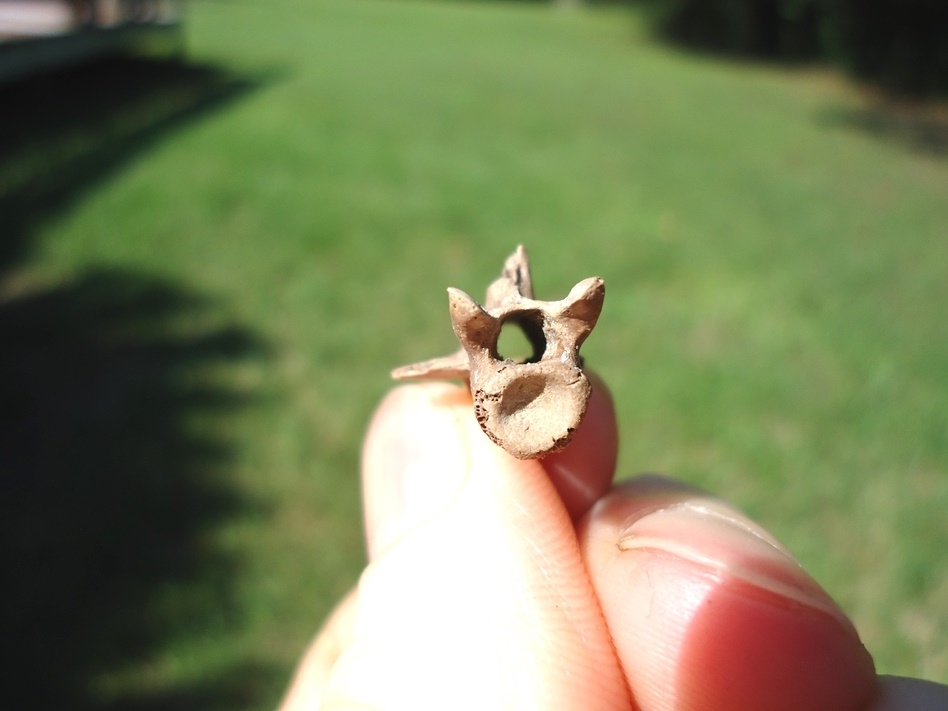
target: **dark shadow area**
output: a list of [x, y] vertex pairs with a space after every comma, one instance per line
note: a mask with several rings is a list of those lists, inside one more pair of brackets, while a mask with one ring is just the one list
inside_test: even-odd
[[227, 482], [232, 444], [214, 431], [251, 402], [253, 395], [219, 384], [221, 371], [244, 359], [266, 355], [263, 345], [249, 332], [233, 326], [204, 327], [209, 302], [169, 284], [137, 274], [101, 270], [70, 283], [0, 299], [0, 536], [8, 581], [0, 614], [6, 650], [4, 698], [11, 708], [53, 709], [171, 709], [254, 708], [270, 679], [266, 669], [242, 669], [192, 688], [176, 689], [134, 699], [89, 685], [102, 675], [143, 663], [176, 639], [219, 633], [240, 621], [230, 597], [230, 581], [240, 561], [214, 543], [211, 534], [226, 519], [255, 509]]
[[[685, 0], [674, 2], [667, 0], [632, 0], [643, 7], [652, 27], [658, 36], [678, 46], [699, 52], [752, 61], [789, 62], [811, 61], [821, 56], [819, 18], [815, 4], [808, 2], [783, 3], [776, 0], [741, 0], [734, 2], [715, 0], [708, 2]], [[787, 12], [783, 5], [793, 5], [794, 12]]]
[[24, 254], [31, 233], [40, 221], [56, 215], [172, 131], [230, 103], [274, 79], [272, 75], [260, 77], [238, 76], [212, 66], [199, 66], [180, 61], [127, 58], [113, 58], [50, 74], [38, 75], [0, 88], [0, 197], [0, 273]]
[[265, 82], [179, 61], [112, 59], [0, 87], [0, 542], [7, 571], [0, 622], [4, 640], [4, 705], [10, 708], [153, 711], [256, 708], [271, 698], [283, 672], [247, 662], [182, 687], [158, 675], [144, 684], [141, 669], [179, 641], [219, 635], [241, 624], [232, 596], [233, 580], [242, 561], [215, 541], [214, 533], [231, 518], [258, 512], [259, 504], [245, 499], [230, 478], [234, 443], [228, 439], [228, 425], [256, 400], [254, 393], [236, 387], [226, 373], [251, 359], [266, 358], [266, 347], [248, 329], [224, 322], [214, 303], [184, 287], [140, 272], [95, 269], [56, 284], [35, 284], [21, 267], [43, 222], [66, 210], [176, 129], [224, 107]]
[[948, 4], [934, 0], [629, 0], [642, 7], [655, 35], [676, 45], [705, 53], [747, 60], [796, 64], [816, 61], [841, 68], [861, 83], [893, 96], [926, 99], [948, 95]]
[[[820, 41], [820, 18], [814, 3], [783, 0], [652, 0], [627, 0], [642, 11], [653, 32], [658, 38], [687, 51], [730, 59], [789, 65], [813, 62], [823, 56]], [[788, 6], [794, 10], [788, 13]]]
[[835, 109], [823, 111], [817, 118], [822, 124], [832, 128], [861, 131], [881, 140], [896, 142], [915, 152], [943, 158], [948, 157], [948, 111], [938, 111], [936, 106], [907, 106], [891, 103], [879, 103], [862, 109]]

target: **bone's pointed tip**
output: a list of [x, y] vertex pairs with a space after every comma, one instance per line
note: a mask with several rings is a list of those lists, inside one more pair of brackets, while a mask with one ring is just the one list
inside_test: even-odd
[[528, 254], [524, 246], [521, 243], [508, 257], [505, 261], [504, 272], [518, 272], [526, 270], [529, 275], [529, 259]]
[[454, 321], [455, 314], [462, 315], [467, 318], [472, 318], [482, 313], [487, 316], [483, 308], [479, 305], [475, 299], [466, 292], [456, 287], [448, 287], [447, 290], [452, 317]]
[[579, 282], [571, 289], [567, 298], [568, 301], [602, 299], [604, 298], [605, 288], [605, 281], [600, 277], [596, 276], [587, 278]]
[[605, 286], [603, 278], [597, 277], [590, 277], [576, 284], [562, 302], [560, 313], [563, 317], [575, 319], [585, 323], [589, 331], [595, 326], [604, 305]]
[[532, 299], [533, 295], [532, 279], [530, 270], [529, 259], [525, 248], [522, 244], [517, 246], [516, 250], [508, 256], [504, 263], [500, 279], [494, 282], [488, 289], [488, 306], [493, 306], [495, 301], [499, 303], [506, 296], [517, 295]]
[[479, 351], [494, 349], [500, 327], [500, 321], [476, 302], [470, 295], [460, 289], [452, 288], [448, 290], [449, 296], [449, 307], [452, 326], [456, 336], [466, 352]]

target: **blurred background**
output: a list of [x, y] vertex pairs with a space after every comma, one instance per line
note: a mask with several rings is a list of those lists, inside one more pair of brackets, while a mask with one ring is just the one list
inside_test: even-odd
[[[649, 470], [672, 474], [731, 499], [781, 538], [854, 619], [881, 672], [948, 680], [948, 128], [948, 27], [943, 2], [777, 0], [608, 4], [389, 0], [203, 0], [181, 3], [75, 3], [0, 1], [0, 424], [0, 538], [9, 576], [0, 618], [5, 641], [6, 696], [11, 706], [86, 710], [257, 709], [275, 706], [301, 651], [332, 604], [354, 584], [364, 561], [358, 478], [360, 440], [392, 367], [455, 350], [443, 289], [451, 284], [478, 296], [519, 242], [529, 248], [538, 298], [561, 299], [578, 279], [599, 274], [608, 284], [605, 311], [583, 352], [614, 390], [621, 429], [620, 478]], [[102, 57], [103, 48], [140, 50], [134, 56]]]

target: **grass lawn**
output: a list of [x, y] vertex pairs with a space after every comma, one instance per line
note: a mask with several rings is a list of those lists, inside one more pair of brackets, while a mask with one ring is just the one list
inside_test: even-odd
[[10, 674], [16, 695], [77, 709], [257, 709], [275, 705], [299, 653], [326, 611], [355, 582], [363, 561], [357, 470], [361, 434], [394, 366], [454, 350], [443, 288], [451, 284], [479, 295], [517, 242], [529, 246], [539, 298], [560, 298], [580, 278], [598, 274], [607, 281], [606, 310], [583, 352], [615, 391], [622, 437], [620, 477], [648, 470], [670, 473], [729, 497], [777, 534], [853, 616], [881, 671], [948, 681], [948, 208], [948, 156], [870, 128], [882, 125], [854, 88], [832, 74], [712, 61], [651, 43], [638, 16], [616, 9], [564, 12], [544, 4], [383, 2], [379, 0], [235, 1], [190, 3], [188, 65], [128, 75], [111, 65], [47, 81], [70, 100], [33, 85], [3, 89], [9, 129], [0, 141], [0, 345], [0, 397], [3, 539], [12, 551], [19, 583], [3, 617], [22, 651]]

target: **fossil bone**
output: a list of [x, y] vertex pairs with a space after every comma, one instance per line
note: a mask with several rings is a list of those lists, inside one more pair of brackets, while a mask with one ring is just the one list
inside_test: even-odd
[[[602, 308], [605, 289], [603, 280], [596, 276], [577, 283], [564, 300], [551, 302], [535, 300], [526, 250], [520, 245], [506, 261], [501, 276], [488, 287], [484, 307], [460, 289], [448, 288], [450, 314], [454, 331], [462, 347], [456, 354], [394, 369], [391, 376], [398, 380], [429, 379], [467, 379], [473, 397], [476, 418], [484, 432], [496, 443], [518, 459], [540, 458], [566, 446], [585, 414], [591, 389], [579, 355], [580, 346], [595, 326]], [[534, 350], [533, 356], [521, 362], [503, 358], [498, 352], [498, 340], [504, 324], [515, 324], [522, 329]]]

